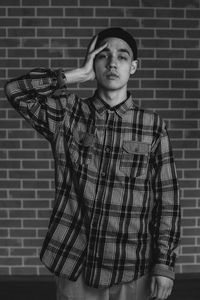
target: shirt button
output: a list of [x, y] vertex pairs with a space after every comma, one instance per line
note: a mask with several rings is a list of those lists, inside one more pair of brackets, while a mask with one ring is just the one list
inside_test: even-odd
[[101, 177], [104, 177], [102, 178], [106, 177], [106, 173], [104, 172], [102, 172], [101, 175]]
[[111, 150], [109, 146], [108, 145], [105, 149], [106, 153], [110, 153]]

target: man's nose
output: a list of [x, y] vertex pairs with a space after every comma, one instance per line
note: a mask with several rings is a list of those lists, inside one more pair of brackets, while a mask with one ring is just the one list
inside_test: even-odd
[[110, 56], [108, 60], [108, 62], [107, 66], [110, 68], [116, 68], [117, 66], [117, 62], [115, 57], [114, 56]]

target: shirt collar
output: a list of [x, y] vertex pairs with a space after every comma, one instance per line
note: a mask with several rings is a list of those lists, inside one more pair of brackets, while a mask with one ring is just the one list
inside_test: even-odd
[[130, 93], [129, 91], [127, 94], [127, 99], [117, 105], [113, 107], [111, 107], [104, 101], [99, 97], [97, 91], [96, 91], [93, 97], [93, 101], [92, 102], [96, 110], [100, 115], [104, 113], [109, 110], [112, 111], [116, 112], [118, 115], [122, 117], [128, 110], [131, 110], [135, 108], [135, 104], [131, 94]]

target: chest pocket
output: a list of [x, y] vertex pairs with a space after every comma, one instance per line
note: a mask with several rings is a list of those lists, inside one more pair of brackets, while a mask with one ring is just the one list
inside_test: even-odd
[[95, 138], [94, 134], [86, 133], [88, 132], [75, 131], [73, 134], [72, 140], [69, 149], [70, 155], [73, 162], [74, 163], [82, 165], [87, 165], [90, 161], [92, 157], [92, 151], [95, 139]]
[[122, 147], [122, 151], [120, 163], [120, 169], [126, 176], [133, 177], [138, 177], [143, 175], [144, 176], [147, 172], [147, 171], [149, 152], [150, 145], [147, 143], [132, 141], [124, 141]]

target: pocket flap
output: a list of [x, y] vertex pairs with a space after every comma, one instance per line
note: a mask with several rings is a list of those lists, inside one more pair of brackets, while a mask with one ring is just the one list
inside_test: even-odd
[[143, 154], [147, 154], [149, 151], [150, 145], [147, 143], [142, 142], [128, 141], [124, 141], [123, 144], [123, 148], [126, 152], [130, 153]]

